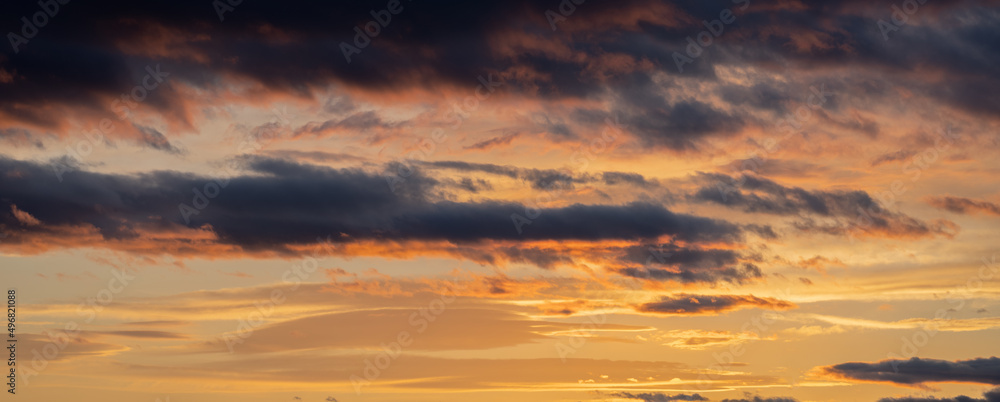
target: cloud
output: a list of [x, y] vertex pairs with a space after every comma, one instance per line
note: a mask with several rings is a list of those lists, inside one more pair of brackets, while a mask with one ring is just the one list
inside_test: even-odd
[[806, 336], [837, 334], [847, 332], [841, 325], [836, 325], [827, 327], [815, 325], [811, 326], [803, 326], [795, 328], [789, 328], [782, 331], [793, 335]]
[[838, 258], [829, 258], [817, 255], [808, 259], [800, 258], [799, 261], [795, 262], [795, 265], [804, 268], [811, 269], [815, 269], [820, 272], [826, 272], [826, 268], [832, 266], [846, 267], [846, 264]]
[[[322, 314], [279, 322], [258, 328], [235, 349], [237, 353], [265, 353], [297, 350], [377, 348], [388, 333], [393, 340], [399, 332], [406, 331], [408, 336], [419, 337], [419, 342], [407, 347], [413, 350], [473, 350], [512, 346], [540, 341], [548, 337], [540, 333], [547, 331], [576, 329], [569, 324], [535, 321], [514, 313], [499, 310], [462, 308], [448, 305], [443, 313], [422, 315], [415, 309], [400, 310], [386, 309]], [[224, 351], [228, 349], [228, 342], [224, 339], [191, 345], [194, 349]], [[355, 328], [350, 331], [329, 331], [330, 328]]]
[[659, 314], [680, 315], [715, 314], [753, 307], [777, 310], [785, 310], [797, 307], [791, 302], [770, 298], [761, 298], [749, 295], [702, 295], [679, 294], [671, 296], [665, 296], [654, 302], [645, 303], [636, 306], [636, 311]]
[[[466, 390], [487, 389], [498, 383], [504, 384], [504, 390], [529, 390], [544, 386], [559, 385], [579, 387], [580, 379], [597, 378], [597, 373], [611, 373], [626, 379], [629, 373], [639, 372], [670, 378], [694, 378], [689, 367], [677, 362], [593, 359], [570, 357], [564, 360], [556, 357], [494, 359], [474, 358], [441, 358], [403, 352], [371, 387], [366, 389], [394, 390], [398, 392], [438, 392], [442, 389], [453, 390]], [[304, 384], [319, 384], [329, 386], [331, 378], [347, 378], [366, 369], [365, 360], [372, 361], [381, 351], [378, 346], [364, 353], [324, 354], [309, 351], [247, 355], [242, 359], [231, 359], [206, 363], [177, 365], [157, 365], [153, 363], [137, 363], [121, 367], [115, 374], [127, 378], [159, 378], [162, 382], [183, 378], [209, 380], [227, 384], [240, 380], [262, 381], [269, 378], [273, 381], [294, 381]], [[718, 381], [721, 386], [739, 385], [741, 381], [754, 381], [773, 380], [772, 377], [743, 374], [734, 374]], [[413, 334], [413, 346], [426, 338], [418, 334]]]
[[138, 125], [134, 125], [141, 135], [138, 139], [139, 144], [145, 147], [170, 153], [180, 155], [186, 152], [171, 143], [164, 134], [154, 128]]
[[680, 401], [708, 401], [709, 399], [704, 397], [699, 394], [679, 394], [673, 395], [662, 393], [641, 393], [635, 394], [627, 392], [617, 392], [609, 395], [617, 398], [634, 399], [641, 400], [645, 402], [657, 402]]
[[659, 85], [654, 84], [650, 77], [642, 77], [620, 91], [624, 101], [614, 113], [622, 116], [621, 121], [627, 127], [629, 132], [635, 133], [646, 146], [662, 147], [682, 151], [698, 149], [701, 141], [710, 136], [730, 136], [738, 132], [747, 124], [746, 119], [732, 112], [721, 110], [710, 104], [696, 100], [682, 100], [670, 102]]
[[157, 321], [147, 321], [129, 322], [125, 322], [121, 325], [138, 326], [174, 326], [185, 325], [190, 324], [190, 322], [184, 321], [161, 320]]
[[672, 268], [668, 269], [647, 267], [641, 268], [633, 267], [621, 268], [614, 270], [623, 276], [652, 281], [673, 281], [683, 283], [710, 282], [721, 280], [737, 283], [749, 282], [764, 277], [756, 265], [746, 263], [738, 266], [711, 268]]
[[41, 352], [47, 347], [51, 350], [51, 345], [60, 345], [65, 344], [53, 358], [47, 358], [47, 360], [57, 360], [61, 361], [88, 357], [113, 355], [129, 350], [127, 346], [98, 342], [89, 340], [79, 334], [72, 336], [63, 331], [51, 331], [43, 334], [22, 333], [18, 335], [17, 341], [19, 350], [30, 351], [34, 350]]
[[187, 339], [188, 336], [176, 333], [163, 331], [152, 331], [130, 330], [120, 330], [116, 331], [81, 331], [82, 334], [106, 335], [133, 338], [164, 339]]
[[717, 347], [743, 343], [750, 341], [762, 340], [758, 333], [750, 332], [712, 331], [692, 329], [690, 330], [674, 330], [653, 334], [649, 336], [650, 339], [674, 348], [692, 350], [703, 350]]
[[22, 212], [45, 224], [24, 226], [22, 221], [9, 216], [0, 220], [15, 244], [22, 237], [80, 228], [95, 228], [105, 240], [141, 240], [144, 231], [185, 230], [210, 231], [220, 244], [235, 245], [247, 250], [262, 249], [284, 250], [288, 245], [316, 243], [318, 237], [332, 236], [334, 242], [349, 243], [361, 241], [443, 241], [466, 244], [490, 240], [516, 242], [551, 240], [599, 241], [608, 239], [639, 240], [668, 236], [684, 242], [737, 242], [744, 236], [742, 227], [720, 220], [672, 212], [660, 205], [640, 202], [618, 205], [575, 205], [540, 209], [538, 216], [519, 233], [510, 215], [526, 211], [524, 204], [492, 201], [474, 202], [454, 202], [437, 199], [434, 193], [441, 183], [416, 172], [391, 190], [382, 176], [357, 169], [336, 169], [260, 157], [245, 159], [245, 173], [225, 180], [168, 171], [157, 171], [130, 176], [82, 171], [67, 172], [60, 183], [52, 166], [0, 158], [2, 170], [19, 173], [0, 176], [0, 192]]
[[971, 215], [980, 214], [993, 215], [1000, 216], [1000, 204], [986, 201], [975, 200], [967, 198], [948, 196], [943, 197], [933, 197], [927, 200], [928, 204], [936, 208], [943, 209], [954, 213]]
[[491, 149], [503, 146], [508, 146], [522, 133], [516, 132], [511, 132], [498, 137], [487, 139], [465, 147], [466, 150], [491, 150]]
[[941, 220], [932, 222], [925, 222], [905, 214], [885, 209], [865, 191], [842, 191], [808, 190], [797, 187], [786, 187], [774, 181], [751, 175], [743, 175], [737, 178], [711, 173], [700, 173], [695, 179], [702, 186], [688, 197], [693, 202], [708, 202], [749, 213], [788, 216], [795, 216], [800, 219], [793, 224], [799, 230], [840, 235], [879, 236], [894, 238], [916, 238], [936, 236], [953, 237], [959, 228], [953, 222]]
[[923, 359], [914, 357], [908, 360], [885, 360], [874, 363], [857, 362], [845, 363], [820, 368], [821, 372], [836, 378], [866, 382], [885, 382], [908, 386], [924, 387], [924, 383], [931, 382], [964, 382], [1000, 385], [1000, 358], [994, 357], [952, 361], [933, 359]]
[[466, 172], [480, 172], [509, 177], [509, 178], [530, 182], [533, 189], [572, 188], [575, 183], [585, 183], [594, 180], [585, 176], [578, 176], [568, 171], [549, 169], [529, 169], [506, 165], [501, 165], [455, 161], [434, 161], [418, 163], [428, 169], [448, 169]]
[[41, 222], [28, 213], [18, 209], [16, 205], [11, 204], [11, 213], [14, 219], [18, 221], [21, 225], [34, 226], [41, 225]]
[[[968, 318], [911, 318], [895, 321], [883, 321], [818, 314], [808, 314], [801, 317], [806, 319], [819, 321], [841, 327], [852, 328], [850, 327], [873, 329], [906, 329], [953, 332], [980, 331], [1000, 327], [1000, 317]], [[885, 307], [880, 307], [880, 310], [885, 310]]]
[[382, 133], [391, 131], [402, 126], [408, 122], [404, 121], [386, 121], [374, 111], [370, 111], [356, 112], [346, 117], [329, 120], [320, 123], [312, 122], [306, 124], [293, 130], [293, 136], [299, 136], [306, 135], [323, 136], [341, 133], [349, 134], [352, 133], [363, 134]]
[[433, 161], [429, 162], [418, 162], [419, 165], [428, 169], [448, 169], [463, 172], [479, 172], [502, 176], [530, 183], [532, 188], [541, 190], [564, 189], [571, 189], [577, 184], [630, 185], [642, 188], [655, 188], [658, 183], [639, 174], [635, 173], [606, 171], [598, 175], [584, 174], [579, 174], [568, 170], [519, 168], [514, 166], [456, 161]]
[[650, 281], [673, 281], [683, 283], [726, 281], [736, 283], [742, 283], [761, 279], [763, 275], [759, 267], [752, 263], [757, 258], [752, 256], [744, 256], [736, 250], [726, 249], [699, 248], [691, 246], [683, 247], [673, 244], [642, 244], [623, 248], [619, 250], [609, 249], [604, 253], [614, 253], [614, 258], [604, 263], [609, 269], [623, 276]]
[[871, 161], [871, 167], [875, 167], [886, 163], [905, 160], [913, 156], [918, 152], [910, 150], [901, 150], [895, 152], [883, 154]]
[[[0, 49], [0, 121], [32, 132], [23, 138], [43, 137], [54, 132], [67, 137], [72, 130], [110, 114], [110, 103], [140, 83], [143, 66], [160, 64], [171, 74], [168, 84], [150, 92], [142, 108], [194, 133], [201, 107], [226, 98], [244, 104], [265, 103], [283, 96], [313, 99], [317, 90], [334, 87], [366, 94], [438, 92], [456, 87], [471, 92], [482, 74], [502, 79], [512, 91], [552, 100], [606, 97], [610, 111], [620, 112], [643, 144], [677, 150], [694, 150], [713, 137], [729, 137], [757, 122], [731, 106], [752, 105], [763, 113], [789, 110], [788, 86], [756, 83], [736, 85], [717, 71], [730, 66], [763, 70], [782, 63], [807, 69], [818, 65], [858, 69], [890, 88], [898, 86], [952, 108], [990, 118], [995, 117], [999, 81], [992, 72], [997, 62], [990, 30], [1000, 19], [994, 12], [979, 12], [965, 2], [921, 6], [921, 21], [893, 34], [893, 46], [886, 46], [876, 21], [887, 16], [883, 5], [850, 0], [816, 3], [783, 3], [743, 8], [729, 2], [627, 0], [613, 4], [589, 3], [553, 31], [545, 13], [552, 6], [526, 0], [436, 3], [428, 6], [406, 6], [377, 39], [348, 61], [339, 45], [352, 43], [355, 30], [379, 4], [368, 2], [347, 5], [301, 2], [293, 10], [273, 4], [244, 4], [222, 16], [190, 4], [147, 5], [114, 0], [106, 11], [76, 10], [78, 17], [45, 28], [46, 35], [21, 46]], [[732, 6], [738, 9], [739, 26], [727, 28], [725, 36], [679, 73], [672, 54], [685, 52], [688, 36], [705, 29], [701, 22]], [[349, 130], [370, 128], [381, 123], [361, 114], [352, 121], [334, 120], [318, 122]], [[12, 6], [9, 15], [31, 15], [38, 10], [34, 3]], [[339, 99], [323, 99], [325, 110], [353, 110]], [[557, 124], [546, 129], [558, 135], [572, 136], [575, 128]], [[877, 124], [857, 118], [856, 131], [877, 132]], [[101, 28], [109, 21], [130, 21], [112, 32]], [[677, 89], [697, 87], [703, 96], [687, 96]], [[236, 93], [233, 79], [239, 79], [247, 94]], [[718, 83], [718, 91], [705, 91], [705, 83]], [[893, 96], [893, 90], [867, 94]], [[831, 111], [841, 105], [830, 101]], [[493, 146], [508, 140], [504, 135]]]
[[1000, 387], [992, 390], [985, 392], [982, 399], [969, 397], [962, 395], [956, 397], [950, 398], [920, 397], [910, 396], [912, 397], [888, 398], [882, 398], [877, 402], [1000, 402]]
[[621, 183], [625, 183], [643, 187], [654, 187], [658, 184], [654, 181], [648, 180], [643, 176], [635, 173], [619, 172], [602, 172], [601, 177], [605, 184], [612, 185]]
[[361, 162], [366, 161], [366, 158], [346, 153], [342, 153], [321, 151], [306, 151], [284, 150], [263, 150], [259, 153], [263, 156], [272, 157], [277, 159], [298, 160], [303, 160], [317, 162]]

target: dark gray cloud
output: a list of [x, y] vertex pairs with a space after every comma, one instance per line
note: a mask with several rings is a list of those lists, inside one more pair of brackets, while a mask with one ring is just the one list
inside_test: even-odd
[[[983, 117], [994, 118], [1000, 107], [1000, 81], [994, 71], [1000, 61], [997, 2], [985, 0], [921, 4], [921, 24], [908, 24], [892, 34], [888, 42], [878, 28], [878, 20], [891, 17], [893, 1], [845, 0], [762, 7], [755, 3], [735, 11], [736, 21], [682, 73], [675, 70], [674, 52], [685, 53], [689, 38], [704, 30], [702, 21], [718, 18], [719, 10], [740, 8], [740, 4], [723, 0], [685, 0], [663, 3], [650, 0], [589, 1], [553, 32], [544, 14], [559, 2], [515, 1], [402, 1], [403, 8], [349, 64], [340, 43], [354, 43], [355, 29], [371, 21], [370, 11], [385, 9], [386, 1], [330, 2], [243, 2], [220, 18], [210, 3], [111, 0], [99, 6], [61, 5], [62, 10], [24, 45], [0, 45], [0, 112], [13, 125], [33, 125], [40, 131], [63, 129], [66, 116], [51, 116], [52, 106], [71, 105], [83, 114], [108, 115], [106, 102], [140, 83], [145, 66], [161, 64], [172, 82], [189, 84], [210, 95], [219, 91], [220, 77], [240, 77], [268, 89], [309, 97], [311, 89], [338, 86], [375, 91], [393, 91], [404, 88], [472, 87], [484, 73], [502, 77], [509, 90], [550, 98], [582, 98], [610, 94], [617, 100], [613, 107], [647, 145], [683, 150], [692, 149], [708, 136], [727, 136], [753, 120], [701, 99], [670, 98], [662, 92], [671, 84], [652, 80], [653, 75], [717, 81], [716, 66], [749, 66], [786, 72], [843, 66], [859, 71], [875, 71], [888, 90], [868, 93], [871, 97], [892, 96], [894, 85]], [[741, 87], [726, 83], [717, 94], [726, 102], [780, 113], [788, 109], [788, 88], [772, 83]], [[150, 92], [142, 105], [184, 124], [193, 123], [187, 98], [169, 84]], [[0, 25], [7, 32], [21, 33], [21, 16], [29, 17], [40, 10], [36, 2], [11, 2]], [[567, 57], [503, 39], [518, 35], [556, 43], [588, 57]], [[618, 70], [597, 62], [602, 55], [619, 55], [649, 67]], [[329, 122], [348, 128], [379, 124], [368, 116]], [[573, 137], [573, 126], [557, 121], [545, 128], [554, 134]], [[351, 111], [350, 102], [329, 101], [327, 110]], [[625, 28], [615, 20], [625, 15], [642, 15]], [[861, 122], [857, 130], [877, 134], [877, 127]], [[816, 43], [802, 47], [802, 37], [811, 38]], [[146, 51], [165, 47], [169, 52]]]
[[622, 172], [603, 172], [599, 174], [590, 174], [576, 173], [569, 170], [522, 168], [514, 166], [458, 161], [413, 161], [414, 165], [429, 169], [448, 169], [463, 172], [479, 172], [507, 177], [528, 182], [533, 189], [544, 190], [570, 189], [579, 184], [589, 184], [602, 183], [608, 185], [629, 185], [644, 188], [652, 188], [658, 186], [657, 182], [636, 173]]
[[185, 152], [180, 148], [171, 143], [164, 134], [153, 128], [140, 125], [134, 125], [140, 134], [138, 141], [140, 145], [149, 148], [175, 154], [184, 154]]
[[725, 399], [721, 402], [798, 402], [798, 400], [794, 398], [786, 397], [766, 397], [755, 396], [739, 399]]
[[677, 315], [714, 314], [750, 307], [783, 310], [797, 307], [792, 302], [770, 298], [762, 298], [749, 295], [705, 295], [677, 294], [670, 296], [664, 296], [659, 301], [642, 304], [636, 307], [637, 311], [653, 313]]
[[508, 177], [529, 182], [534, 189], [572, 188], [574, 184], [588, 182], [593, 180], [587, 177], [576, 175], [568, 171], [549, 169], [529, 169], [506, 165], [502, 165], [456, 161], [432, 161], [430, 162], [416, 162], [417, 165], [431, 169], [449, 169], [466, 172], [480, 172]]
[[[574, 205], [539, 210], [538, 216], [519, 235], [510, 215], [525, 211], [525, 205], [508, 202], [485, 201], [476, 203], [445, 201], [436, 196], [442, 184], [417, 170], [391, 190], [385, 177], [356, 169], [337, 169], [258, 157], [245, 159], [244, 170], [227, 180], [169, 171], [157, 171], [135, 175], [105, 174], [79, 170], [62, 173], [63, 182], [58, 181], [55, 166], [0, 158], [0, 193], [5, 209], [13, 205], [42, 223], [28, 226], [12, 215], [0, 216], [4, 231], [16, 242], [21, 235], [54, 230], [61, 225], [85, 225], [95, 227], [107, 239], [135, 239], [140, 227], [168, 228], [178, 226], [210, 228], [223, 242], [250, 248], [279, 247], [284, 244], [312, 243], [316, 238], [338, 233], [341, 241], [366, 240], [444, 240], [461, 243], [489, 240], [586, 240], [619, 239], [642, 240], [668, 235], [685, 242], [737, 242], [743, 238], [743, 228], [729, 222], [672, 212], [660, 205], [639, 202], [620, 205]], [[190, 208], [186, 221], [181, 209], [181, 204]]]
[[406, 121], [386, 121], [374, 111], [365, 111], [361, 112], [357, 112], [342, 118], [337, 118], [320, 122], [311, 122], [304, 125], [293, 130], [293, 135], [297, 136], [306, 134], [315, 135], [322, 135], [333, 130], [349, 130], [362, 134], [369, 134], [376, 130], [385, 130], [398, 127], [406, 123]]
[[680, 247], [675, 245], [640, 245], [626, 249], [626, 260], [650, 265], [671, 266], [677, 266], [689, 268], [704, 268], [719, 267], [733, 264], [738, 261], [739, 255], [735, 250], [721, 249], [701, 249]]
[[961, 197], [946, 196], [942, 197], [933, 197], [928, 200], [929, 204], [937, 208], [946, 210], [954, 213], [974, 215], [979, 213], [1000, 216], [1000, 204], [987, 201], [977, 200]]
[[880, 155], [871, 161], [871, 167], [876, 167], [886, 163], [905, 160], [915, 155], [916, 155], [916, 151], [910, 150], [900, 150], [897, 151]]
[[706, 103], [693, 99], [670, 100], [667, 92], [669, 88], [654, 82], [648, 75], [634, 74], [629, 82], [616, 90], [621, 100], [613, 113], [630, 132], [638, 136], [645, 146], [664, 147], [680, 151], [697, 149], [702, 139], [709, 136], [725, 136], [734, 135], [747, 124], [747, 119], [732, 112], [724, 111]]
[[41, 137], [45, 137], [34, 134], [28, 130], [20, 128], [0, 128], [0, 141], [2, 141], [15, 146], [28, 146], [40, 149], [44, 149], [45, 147]]
[[476, 193], [483, 190], [490, 190], [493, 188], [490, 183], [482, 179], [474, 179], [466, 177], [458, 180], [456, 184], [460, 188], [473, 193]]
[[649, 180], [640, 174], [623, 172], [602, 172], [601, 177], [605, 184], [614, 185], [621, 183], [625, 183], [635, 185], [641, 187], [654, 187], [658, 185], [655, 181]]
[[625, 248], [620, 260], [637, 266], [618, 268], [615, 272], [628, 277], [653, 281], [672, 281], [687, 283], [726, 281], [736, 283], [749, 282], [763, 277], [761, 270], [752, 263], [742, 261], [752, 259], [733, 250], [723, 249], [704, 249], [665, 244], [642, 245]]
[[[797, 229], [840, 235], [856, 232], [869, 232], [887, 236], [916, 237], [937, 235], [952, 236], [958, 226], [948, 221], [925, 222], [902, 213], [883, 208], [881, 203], [864, 191], [842, 191], [808, 190], [797, 187], [787, 187], [768, 179], [746, 174], [736, 177], [712, 173], [702, 173], [694, 178], [702, 186], [687, 198], [692, 201], [714, 203], [745, 212], [799, 217], [794, 224]], [[816, 219], [825, 219], [821, 223]]]
[[464, 149], [471, 150], [469, 149], [478, 150], [489, 150], [496, 147], [503, 146], [507, 146], [511, 144], [513, 140], [520, 136], [520, 132], [512, 132], [496, 137], [481, 141], [465, 147]]
[[674, 281], [684, 283], [713, 282], [722, 280], [737, 283], [749, 282], [763, 277], [761, 270], [754, 264], [745, 263], [721, 268], [684, 268], [675, 269], [653, 268], [620, 268], [615, 271], [623, 276], [654, 281]]
[[749, 175], [734, 177], [718, 174], [703, 173], [697, 179], [705, 184], [690, 198], [696, 201], [708, 201], [752, 213], [760, 213], [780, 215], [798, 215], [804, 213], [826, 216], [852, 217], [857, 214], [857, 208], [868, 209], [881, 209], [877, 202], [864, 191], [811, 191], [796, 187], [785, 187], [772, 180]]
[[657, 402], [680, 401], [708, 401], [709, 399], [704, 397], [699, 394], [679, 394], [673, 395], [662, 393], [640, 393], [636, 394], [627, 392], [617, 392], [610, 395], [614, 397], [620, 398], [641, 400], [645, 402]]
[[[812, 177], [829, 173], [830, 168], [810, 161], [786, 159], [769, 158], [762, 162], [761, 159], [748, 158], [746, 159], [737, 159], [723, 166], [723, 170], [736, 172], [746, 170], [752, 170], [756, 175], [767, 177], [777, 176], [782, 177]], [[756, 146], [764, 147], [758, 143], [753, 142]]]
[[794, 398], [784, 397], [766, 397], [755, 396], [739, 399], [725, 399], [721, 402], [798, 402], [798, 400]]
[[914, 357], [908, 360], [886, 360], [873, 363], [859, 362], [844, 363], [822, 368], [824, 372], [840, 378], [863, 381], [887, 382], [908, 385], [921, 385], [928, 382], [964, 382], [1000, 385], [1000, 358], [994, 357], [952, 361], [933, 359], [923, 359]]
[[742, 86], [730, 84], [721, 86], [718, 91], [720, 96], [729, 103], [735, 105], [747, 106], [760, 109], [772, 111], [779, 114], [784, 114], [788, 112], [789, 103], [792, 99], [789, 94], [792, 92], [788, 86], [775, 83], [756, 83], [750, 86]]
[[983, 394], [983, 398], [975, 398], [962, 395], [951, 398], [919, 397], [885, 398], [880, 399], [878, 402], [1000, 402], [1000, 387], [986, 392]]

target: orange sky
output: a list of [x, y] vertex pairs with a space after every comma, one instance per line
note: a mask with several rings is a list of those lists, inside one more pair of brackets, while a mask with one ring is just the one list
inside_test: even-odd
[[833, 1], [416, 2], [255, 2], [52, 4], [23, 3], [2, 14], [9, 41], [0, 52], [0, 283], [16, 292], [17, 392], [5, 398], [29, 401], [493, 401], [1000, 401], [1000, 265], [996, 264], [1000, 195], [997, 2]]

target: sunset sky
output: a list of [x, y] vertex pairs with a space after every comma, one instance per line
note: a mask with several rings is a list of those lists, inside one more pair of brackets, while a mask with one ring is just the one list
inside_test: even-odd
[[784, 402], [795, 401], [1000, 402], [1000, 1], [636, 0], [121, 1], [11, 0], [2, 5], [0, 57], [0, 285], [16, 295], [16, 395], [5, 384], [3, 401], [294, 402], [409, 401]]

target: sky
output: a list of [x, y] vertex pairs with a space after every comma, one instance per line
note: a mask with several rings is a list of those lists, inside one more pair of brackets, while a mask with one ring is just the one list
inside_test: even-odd
[[8, 345], [15, 344], [3, 400], [196, 402], [275, 401], [592, 401], [597, 402], [1000, 401], [1000, 158], [1000, 2], [927, 0], [479, 1], [394, 0], [331, 2], [289, 0], [105, 1], [7, 1], [0, 22], [6, 41], [0, 44], [0, 280], [8, 294]]

